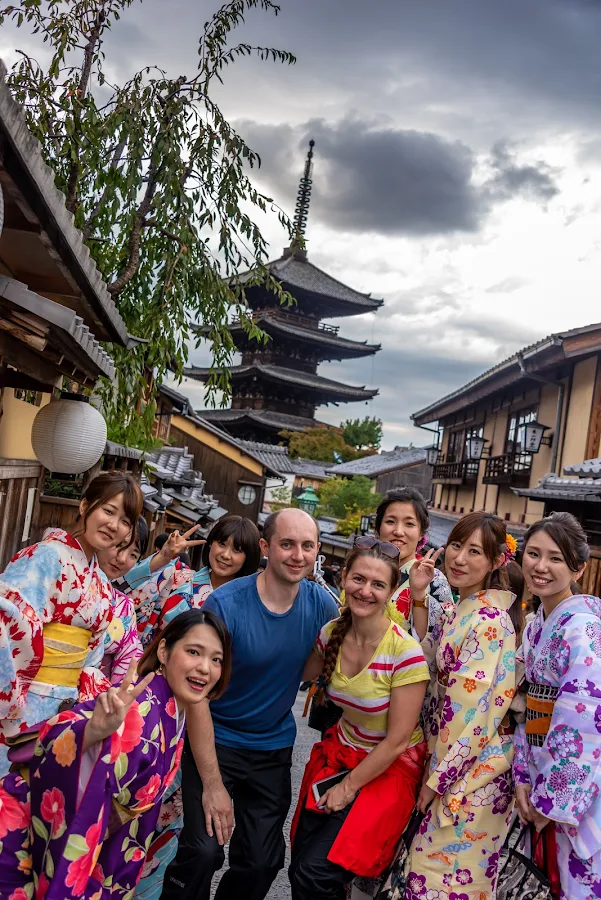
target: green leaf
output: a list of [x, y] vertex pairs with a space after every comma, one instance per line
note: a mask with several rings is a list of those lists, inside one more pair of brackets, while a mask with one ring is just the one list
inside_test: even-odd
[[160, 731], [159, 725], [157, 723], [153, 729], [150, 736], [150, 740], [155, 741], [158, 739]]
[[54, 875], [54, 863], [50, 852], [47, 850], [45, 857], [45, 871], [48, 879], [52, 879]]
[[76, 834], [69, 835], [69, 837], [63, 853], [66, 859], [73, 861], [79, 858], [90, 850], [83, 836]]
[[127, 755], [121, 752], [115, 763], [115, 775], [117, 779], [121, 779], [127, 771], [128, 765]]
[[49, 834], [46, 826], [37, 816], [32, 816], [32, 824], [35, 834], [39, 836], [43, 841], [48, 842], [49, 838]]
[[129, 832], [130, 836], [134, 839], [136, 838], [138, 833], [139, 827], [139, 818], [134, 818], [130, 825]]

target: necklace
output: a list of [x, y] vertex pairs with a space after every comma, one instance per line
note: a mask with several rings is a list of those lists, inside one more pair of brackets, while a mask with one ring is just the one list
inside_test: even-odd
[[365, 641], [362, 645], [358, 642], [353, 628], [350, 633], [353, 640], [356, 645], [359, 649], [363, 649], [366, 645], [370, 645], [381, 641], [383, 637], [386, 632], [385, 632], [377, 638]]

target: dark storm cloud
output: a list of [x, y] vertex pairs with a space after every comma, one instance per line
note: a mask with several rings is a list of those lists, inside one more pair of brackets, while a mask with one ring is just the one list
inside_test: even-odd
[[543, 163], [522, 165], [506, 143], [495, 144], [486, 165], [491, 174], [483, 185], [474, 183], [475, 155], [465, 144], [428, 132], [399, 130], [384, 124], [346, 118], [332, 124], [318, 118], [295, 128], [289, 125], [265, 125], [249, 121], [238, 122], [237, 127], [251, 146], [258, 151], [263, 161], [261, 177], [277, 195], [289, 197], [289, 210], [301, 169], [300, 152], [306, 150], [310, 137], [315, 140], [316, 169], [313, 181], [312, 214], [332, 228], [347, 231], [418, 236], [478, 231], [493, 205], [519, 196], [538, 202], [548, 201], [558, 192], [551, 169]]

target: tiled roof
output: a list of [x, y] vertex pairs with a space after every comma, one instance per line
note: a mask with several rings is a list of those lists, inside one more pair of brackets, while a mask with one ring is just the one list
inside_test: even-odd
[[290, 458], [286, 446], [274, 445], [261, 442], [245, 440], [237, 440], [242, 447], [261, 459], [264, 463], [282, 474], [295, 474], [300, 476], [320, 478], [324, 479], [328, 477], [327, 470], [331, 464], [302, 458]]
[[83, 293], [106, 330], [109, 339], [127, 346], [129, 338], [126, 327], [84, 241], [81, 231], [75, 227], [73, 216], [66, 208], [65, 197], [55, 185], [53, 172], [43, 160], [40, 145], [29, 129], [23, 109], [12, 97], [6, 82], [6, 67], [0, 59], [0, 129], [10, 143], [37, 196], [40, 215], [57, 229], [64, 244], [65, 254], [64, 263], [70, 257], [73, 271], [81, 285]]
[[324, 423], [304, 417], [285, 414], [265, 409], [259, 410], [249, 408], [239, 409], [231, 409], [205, 409], [197, 410], [196, 414], [208, 422], [222, 424], [226, 427], [231, 423], [239, 423], [246, 419], [279, 430], [301, 431]]
[[[277, 316], [277, 312], [271, 316], [267, 311], [253, 317], [253, 322], [258, 325], [269, 334], [273, 332], [287, 334], [307, 342], [324, 345], [332, 350], [331, 358], [336, 358], [337, 351], [346, 357], [353, 356], [359, 357], [377, 353], [381, 348], [381, 344], [369, 344], [365, 341], [356, 341], [344, 338], [334, 333], [323, 329], [303, 327], [302, 325], [283, 320]], [[234, 324], [231, 329], [233, 335], [244, 332], [240, 324]], [[208, 333], [209, 327], [205, 326], [196, 330], [199, 334]]]
[[[352, 386], [328, 379], [316, 374], [308, 373], [288, 368], [255, 362], [250, 365], [237, 365], [229, 368], [230, 376], [234, 379], [254, 373], [270, 380], [292, 384], [314, 391], [352, 399], [362, 400], [374, 398], [378, 393], [378, 389], [367, 389], [363, 386]], [[193, 367], [184, 370], [184, 375], [202, 381], [207, 379], [212, 370], [206, 367]]]
[[487, 370], [468, 383], [438, 400], [427, 407], [411, 415], [412, 420], [424, 422], [434, 421], [436, 417], [436, 412], [451, 401], [468, 394], [473, 390], [498, 375], [516, 366], [518, 377], [520, 372], [520, 361], [525, 361], [554, 346], [560, 346], [566, 338], [574, 337], [601, 329], [601, 322], [591, 325], [573, 329], [563, 332], [552, 334], [528, 346]]
[[[282, 257], [267, 264], [272, 275], [284, 284], [290, 287], [294, 295], [294, 288], [321, 296], [326, 301], [330, 299], [345, 307], [345, 315], [359, 314], [376, 310], [383, 304], [383, 300], [373, 298], [368, 294], [359, 292], [342, 283], [311, 263], [305, 258], [286, 252]], [[239, 277], [243, 283], [248, 277], [248, 273]]]
[[583, 477], [601, 476], [601, 458], [586, 460], [580, 464], [576, 464], [564, 467], [563, 471], [565, 475], [577, 475], [582, 478]]
[[601, 478], [566, 478], [555, 475], [549, 474], [544, 476], [534, 488], [511, 488], [516, 495], [540, 500], [551, 499], [564, 499], [576, 501], [601, 502]]
[[426, 449], [418, 448], [410, 448], [408, 449], [398, 450], [380, 453], [330, 467], [329, 473], [336, 476], [355, 475], [364, 475], [370, 477], [374, 477], [403, 467], [425, 462], [427, 457]]

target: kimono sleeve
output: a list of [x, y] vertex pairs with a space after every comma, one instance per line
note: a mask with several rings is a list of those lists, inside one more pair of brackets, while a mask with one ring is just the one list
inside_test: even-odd
[[559, 691], [555, 704], [550, 728], [543, 747], [536, 754], [537, 777], [531, 795], [531, 802], [535, 808], [554, 821], [577, 826], [590, 806], [598, 798], [601, 779], [600, 759], [601, 727], [601, 686], [596, 675], [601, 664], [601, 624], [586, 614], [574, 614], [555, 639], [556, 646], [548, 661], [548, 665], [558, 680]]
[[135, 563], [128, 573], [123, 577], [129, 586], [130, 590], [136, 589], [141, 586], [152, 578], [154, 574], [159, 575], [160, 569], [155, 573], [151, 572], [150, 568], [151, 562], [154, 557], [151, 555]]
[[132, 660], [140, 658], [142, 654], [142, 645], [137, 633], [135, 613], [132, 599], [118, 591], [113, 590], [113, 598], [111, 604], [113, 608], [113, 616], [106, 633], [104, 648], [105, 658], [108, 658], [108, 670], [111, 683], [115, 685], [121, 684]]
[[516, 784], [531, 784], [531, 778], [529, 770], [528, 757], [528, 748], [525, 731], [525, 725], [522, 723], [518, 723], [514, 735], [514, 750], [513, 773]]
[[62, 585], [62, 566], [59, 553], [51, 543], [40, 543], [24, 549], [11, 561], [0, 578], [0, 719], [10, 719], [18, 717], [26, 702], [27, 692], [41, 665], [44, 653], [43, 634], [43, 623], [51, 621], [55, 604]]
[[[450, 673], [442, 710], [440, 714], [439, 732], [432, 758], [428, 786], [442, 796], [454, 785], [468, 776], [478, 761], [483, 763], [492, 756], [504, 755], [498, 737], [498, 728], [510, 705], [515, 681], [514, 672], [505, 670], [504, 657], [510, 651], [512, 665], [515, 652], [515, 634], [504, 627], [502, 619], [506, 614], [497, 612], [497, 616], [474, 614], [475, 621], [468, 631], [453, 669]], [[469, 790], [475, 790], [481, 785], [477, 780]]]

